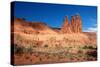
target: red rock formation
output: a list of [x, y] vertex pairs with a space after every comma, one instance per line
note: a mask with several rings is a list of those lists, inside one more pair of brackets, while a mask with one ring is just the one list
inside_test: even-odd
[[66, 17], [61, 29], [61, 32], [64, 33], [81, 33], [82, 31], [82, 21], [80, 16], [78, 15], [74, 15], [76, 16], [72, 16], [71, 19], [71, 23], [69, 25], [68, 21], [68, 17]]
[[75, 16], [72, 16], [71, 18], [71, 22], [70, 26], [72, 31], [75, 32], [76, 32], [75, 29], [76, 26], [75, 21]]
[[75, 33], [81, 33], [82, 31], [82, 24], [81, 17], [78, 15], [74, 15], [76, 16], [72, 16], [71, 23], [71, 30]]
[[77, 31], [75, 32], [80, 33], [82, 32], [82, 21], [80, 16], [78, 15], [76, 15], [76, 24], [77, 28], [76, 29]]
[[66, 17], [63, 24], [61, 29], [61, 33], [72, 33], [71, 28], [70, 30], [70, 26], [68, 22], [68, 17], [66, 15]]

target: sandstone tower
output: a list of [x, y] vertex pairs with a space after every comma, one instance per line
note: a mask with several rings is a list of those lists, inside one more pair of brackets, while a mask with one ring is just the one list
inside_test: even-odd
[[72, 33], [69, 23], [68, 18], [68, 17], [67, 15], [64, 20], [64, 22], [61, 29], [61, 33]]
[[68, 19], [67, 15], [62, 26], [61, 31], [63, 33], [81, 33], [82, 31], [82, 21], [80, 15], [75, 15], [71, 17], [71, 22], [69, 24]]

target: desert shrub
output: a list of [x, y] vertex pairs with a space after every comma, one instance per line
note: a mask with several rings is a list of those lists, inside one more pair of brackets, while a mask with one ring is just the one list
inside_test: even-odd
[[66, 47], [67, 52], [70, 52], [68, 51], [72, 48], [69, 47]]
[[86, 53], [90, 58], [90, 56], [93, 57], [97, 57], [97, 51], [90, 51]]
[[31, 46], [27, 48], [27, 53], [28, 53], [32, 54], [33, 52], [33, 46], [32, 48]]
[[75, 54], [75, 58], [79, 58], [83, 56], [79, 54], [77, 54], [76, 56]]
[[87, 49], [87, 46], [84, 46], [83, 49]]
[[14, 53], [20, 54], [23, 53], [30, 53], [30, 55], [33, 51], [33, 47], [32, 46], [26, 47], [15, 45], [14, 46]]
[[69, 48], [72, 49], [70, 48], [74, 48], [70, 46]]
[[78, 54], [82, 54], [84, 52], [82, 50], [78, 50]]
[[40, 61], [42, 61], [42, 58], [39, 58]]
[[14, 46], [14, 53], [20, 54], [25, 52], [24, 51], [25, 48], [21, 46], [15, 45]]
[[89, 49], [95, 49], [91, 46], [88, 46]]
[[29, 59], [31, 57], [27, 56], [26, 55], [26, 59]]
[[19, 41], [23, 39], [21, 36], [22, 35], [17, 34], [16, 33], [14, 37], [16, 40], [20, 40]]
[[34, 45], [32, 47], [34, 48], [38, 46]]
[[66, 55], [67, 59], [68, 58], [72, 57], [72, 55], [73, 54], [69, 53], [67, 54]]
[[83, 49], [98, 49], [96, 47], [90, 46], [84, 46]]
[[50, 56], [47, 55], [47, 57], [46, 55], [47, 59], [50, 59]]
[[32, 62], [32, 59], [29, 60]]
[[48, 45], [44, 45], [44, 47], [48, 47]]
[[51, 41], [56, 41], [56, 37], [52, 37], [48, 40], [50, 41], [53, 42]]

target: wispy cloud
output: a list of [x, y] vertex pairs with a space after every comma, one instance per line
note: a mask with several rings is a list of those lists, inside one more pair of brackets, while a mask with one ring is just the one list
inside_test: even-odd
[[97, 19], [93, 18], [91, 18], [89, 23], [91, 24], [89, 26], [84, 28], [83, 31], [86, 32], [97, 32]]
[[97, 27], [97, 19], [93, 18], [91, 18], [90, 21], [93, 27]]
[[97, 32], [97, 27], [91, 27], [85, 30], [83, 31], [86, 32]]

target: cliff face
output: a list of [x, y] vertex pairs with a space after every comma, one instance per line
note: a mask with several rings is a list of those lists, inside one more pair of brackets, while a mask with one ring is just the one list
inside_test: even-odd
[[73, 16], [71, 18], [71, 22], [69, 24], [68, 19], [68, 18], [67, 16], [62, 26], [61, 31], [63, 33], [81, 33], [82, 31], [82, 21], [80, 16], [78, 15]]

